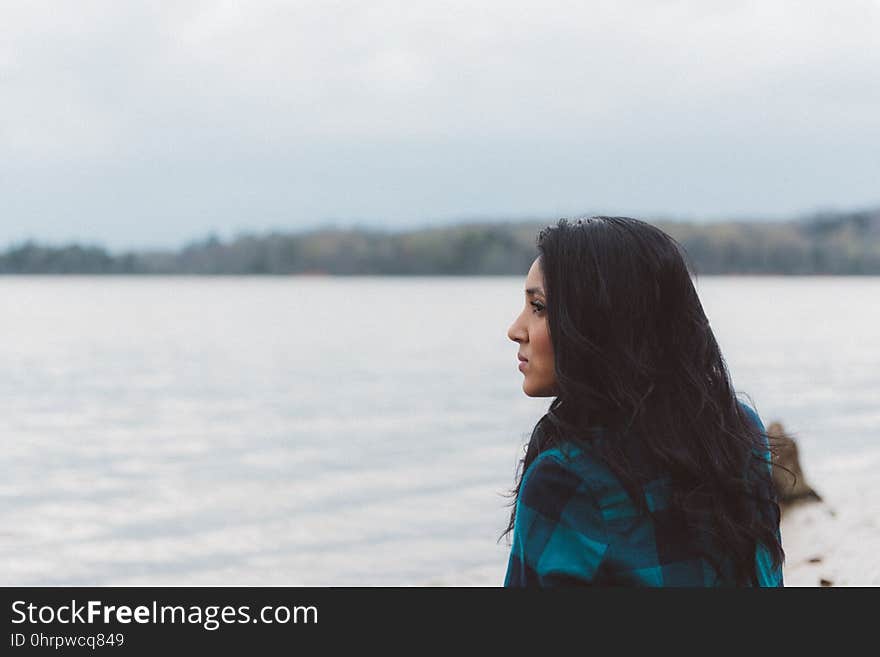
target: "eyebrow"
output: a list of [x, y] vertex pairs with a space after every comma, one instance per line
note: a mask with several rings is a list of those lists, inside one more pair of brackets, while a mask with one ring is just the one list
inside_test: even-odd
[[527, 295], [532, 295], [539, 294], [543, 296], [544, 294], [543, 290], [539, 287], [534, 287], [530, 288], [527, 288], [525, 291]]

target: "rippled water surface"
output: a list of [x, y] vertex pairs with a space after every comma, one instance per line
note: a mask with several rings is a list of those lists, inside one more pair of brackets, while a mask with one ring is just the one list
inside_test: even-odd
[[[507, 523], [507, 498], [523, 443], [550, 400], [523, 397], [514, 344], [506, 338], [507, 327], [521, 308], [524, 277], [403, 278], [172, 278], [9, 277], [0, 279], [0, 406], [3, 473], [0, 489], [0, 584], [245, 584], [312, 585], [501, 584], [509, 547], [496, 539]], [[750, 394], [766, 423], [778, 418], [797, 435], [806, 467], [876, 449], [880, 410], [880, 278], [719, 278], [705, 277], [696, 284], [738, 389]]]

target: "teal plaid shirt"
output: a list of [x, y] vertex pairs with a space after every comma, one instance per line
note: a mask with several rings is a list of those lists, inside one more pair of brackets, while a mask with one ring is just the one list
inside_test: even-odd
[[[517, 503], [512, 545], [504, 587], [580, 585], [633, 586], [704, 586], [731, 585], [731, 581], [717, 575], [712, 565], [689, 544], [681, 515], [669, 510], [669, 477], [653, 480], [643, 488], [650, 514], [641, 514], [615, 475], [588, 452], [572, 446], [566, 449], [567, 458], [557, 447], [544, 451], [532, 463], [524, 474]], [[755, 556], [760, 586], [783, 586], [782, 569], [773, 569], [767, 549], [760, 545]], [[764, 432], [763, 425], [753, 409], [745, 408]]]

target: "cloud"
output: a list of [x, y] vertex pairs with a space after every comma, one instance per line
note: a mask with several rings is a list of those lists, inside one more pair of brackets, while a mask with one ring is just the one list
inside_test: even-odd
[[[0, 190], [8, 200], [0, 238], [33, 233], [140, 242], [151, 239], [145, 220], [168, 241], [202, 229], [312, 223], [329, 216], [371, 217], [393, 222], [474, 212], [528, 212], [594, 206], [677, 212], [784, 212], [822, 202], [857, 203], [870, 199], [871, 158], [880, 137], [880, 87], [873, 82], [880, 67], [880, 51], [873, 46], [880, 23], [880, 2], [863, 0], [833, 4], [815, 1], [718, 2], [661, 0], [572, 2], [278, 2], [4, 2], [0, 11], [0, 148], [5, 153]], [[814, 169], [791, 168], [792, 182], [760, 183], [778, 173], [783, 153], [814, 161]], [[815, 184], [835, 171], [848, 179], [818, 191]], [[726, 162], [733, 182], [706, 165]], [[754, 189], [754, 203], [745, 203], [738, 187]], [[694, 178], [703, 191], [670, 182]]]

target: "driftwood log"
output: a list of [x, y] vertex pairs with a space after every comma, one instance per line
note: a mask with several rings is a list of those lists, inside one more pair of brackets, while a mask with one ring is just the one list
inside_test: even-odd
[[772, 467], [773, 481], [778, 497], [780, 508], [784, 512], [786, 508], [794, 503], [805, 501], [822, 501], [822, 499], [806, 481], [799, 460], [797, 446], [793, 438], [788, 435], [780, 422], [772, 422], [767, 428], [767, 433], [770, 441], [773, 464], [779, 467]]

